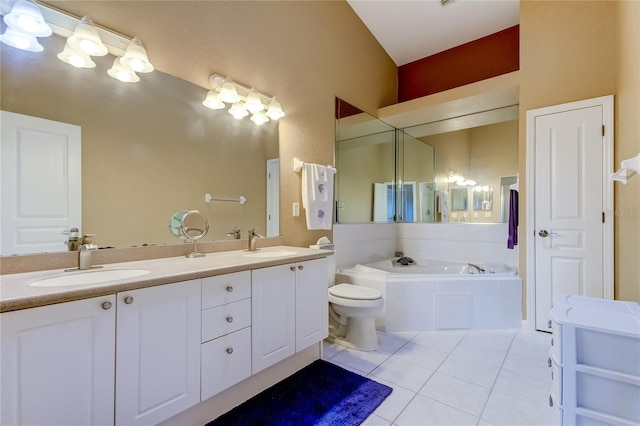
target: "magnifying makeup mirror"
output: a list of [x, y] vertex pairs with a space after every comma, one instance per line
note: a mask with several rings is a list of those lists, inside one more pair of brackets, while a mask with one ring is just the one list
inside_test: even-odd
[[197, 252], [197, 241], [204, 237], [209, 232], [209, 223], [207, 219], [202, 213], [197, 210], [192, 210], [188, 211], [179, 211], [172, 216], [169, 225], [168, 224], [170, 231], [173, 235], [193, 242], [193, 252], [185, 254], [186, 257], [191, 258], [203, 257], [206, 254]]

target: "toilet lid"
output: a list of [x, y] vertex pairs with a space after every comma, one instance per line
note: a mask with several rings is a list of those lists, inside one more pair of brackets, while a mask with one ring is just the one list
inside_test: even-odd
[[382, 296], [380, 292], [374, 289], [369, 288], [357, 285], [342, 283], [344, 284], [338, 284], [331, 287], [329, 289], [330, 294], [334, 296], [347, 299], [360, 300], [371, 300], [380, 299]]

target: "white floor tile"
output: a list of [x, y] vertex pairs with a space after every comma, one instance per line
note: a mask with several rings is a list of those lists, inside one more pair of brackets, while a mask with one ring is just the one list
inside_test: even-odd
[[361, 424], [364, 426], [390, 426], [391, 422], [375, 415], [376, 414], [372, 414]]
[[547, 360], [551, 346], [538, 344], [532, 341], [521, 339], [515, 339], [511, 347], [510, 352], [513, 353], [533, 358], [545, 361]]
[[473, 361], [499, 368], [501, 367], [507, 354], [507, 349], [498, 349], [467, 341], [466, 338], [453, 350], [452, 354], [466, 358]]
[[482, 415], [483, 419], [500, 426], [548, 426], [554, 424], [554, 413], [552, 408], [548, 407], [544, 407], [521, 400], [514, 397], [502, 394], [498, 392], [492, 392]]
[[433, 370], [437, 369], [447, 357], [447, 353], [437, 351], [428, 347], [409, 342], [397, 351], [393, 356]]
[[388, 356], [375, 351], [360, 351], [348, 348], [333, 356], [330, 360], [349, 366], [365, 373], [365, 374], [369, 373], [386, 360]]
[[413, 363], [391, 356], [374, 370], [372, 371], [370, 376], [375, 380], [376, 377], [390, 382], [415, 392], [419, 391], [429, 378], [433, 374], [434, 370], [423, 367]]
[[517, 373], [506, 370], [502, 370], [499, 374], [498, 378], [493, 388], [493, 392], [499, 392], [503, 394], [515, 397], [519, 399], [545, 407], [548, 406], [548, 401], [550, 390], [552, 385], [550, 375], [546, 379], [541, 376], [540, 380], [522, 375]]
[[467, 334], [466, 330], [457, 330], [453, 331], [427, 331], [417, 334], [411, 341], [411, 343], [422, 345], [445, 353], [451, 352], [459, 343], [462, 339]]
[[410, 426], [453, 425], [458, 426], [471, 425], [475, 426], [478, 422], [478, 418], [469, 414], [428, 398], [418, 394], [409, 404], [394, 423], [400, 426]]
[[384, 400], [380, 406], [378, 406], [374, 412], [375, 415], [393, 422], [406, 407], [416, 394], [416, 393], [400, 386], [377, 377], [368, 376], [373, 380], [390, 387], [393, 389], [392, 393]]
[[437, 372], [436, 372], [420, 390], [419, 394], [430, 398], [473, 415], [479, 417], [489, 397], [490, 390], [486, 388]]
[[402, 347], [407, 344], [407, 340], [392, 336], [383, 334], [384, 333], [378, 333], [378, 340], [380, 345], [376, 352], [378, 352], [389, 355], [392, 355]]
[[548, 354], [546, 359], [537, 359], [510, 352], [507, 356], [503, 365], [503, 369], [533, 378], [548, 377], [550, 376], [550, 369], [547, 364]]
[[474, 343], [491, 348], [497, 349], [506, 352], [512, 343], [515, 335], [515, 331], [495, 330], [471, 330], [464, 338], [463, 342]]
[[327, 360], [343, 350], [347, 348], [345, 347], [326, 340], [324, 341], [323, 342], [323, 359]]
[[550, 346], [552, 337], [553, 337], [551, 333], [528, 330], [523, 329], [517, 331], [516, 335], [514, 340], [521, 340], [536, 343], [541, 345]]
[[437, 371], [459, 379], [488, 388], [492, 387], [497, 377], [500, 370], [498, 367], [491, 366], [474, 361], [469, 360], [468, 358], [451, 354], [443, 363]]

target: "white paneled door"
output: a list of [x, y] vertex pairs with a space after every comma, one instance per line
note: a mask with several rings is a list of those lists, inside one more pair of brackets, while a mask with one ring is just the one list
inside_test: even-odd
[[610, 185], [608, 160], [604, 132], [613, 130], [605, 128], [605, 104], [573, 103], [546, 113], [537, 114], [530, 123], [535, 133], [534, 142], [534, 186], [531, 210], [534, 215], [533, 228], [529, 237], [534, 239], [535, 305], [536, 330], [549, 330], [548, 323], [553, 295], [560, 292], [600, 298], [611, 297], [607, 288], [610, 283], [606, 275], [608, 254], [606, 214], [607, 206], [605, 199]]
[[77, 126], [4, 111], [0, 111], [1, 135], [0, 167], [2, 196], [1, 205], [1, 229], [0, 254], [4, 255], [67, 251], [68, 230], [73, 227], [81, 228], [81, 128]]

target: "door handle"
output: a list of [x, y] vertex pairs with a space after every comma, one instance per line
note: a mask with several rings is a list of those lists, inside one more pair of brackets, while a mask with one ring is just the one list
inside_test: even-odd
[[551, 235], [558, 235], [557, 233], [553, 232], [551, 232], [551, 233], [544, 229], [542, 230], [540, 230], [538, 234], [539, 236], [545, 238]]

